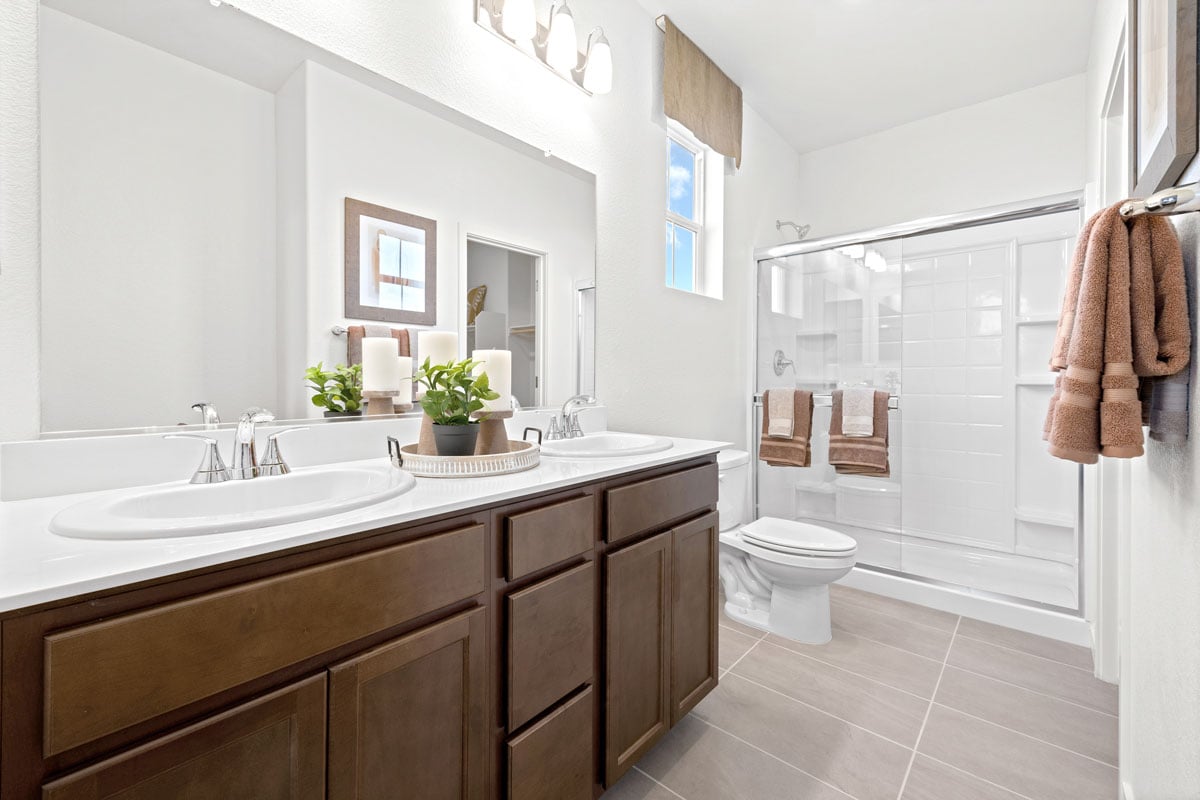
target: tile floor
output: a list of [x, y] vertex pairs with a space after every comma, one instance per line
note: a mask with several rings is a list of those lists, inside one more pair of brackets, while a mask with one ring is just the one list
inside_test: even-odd
[[835, 585], [832, 594], [834, 638], [827, 646], [800, 645], [723, 618], [720, 633], [721, 685], [605, 796], [606, 800], [965, 800], [1110, 800], [1117, 797], [1117, 688], [1092, 678], [1090, 653], [1086, 649]]

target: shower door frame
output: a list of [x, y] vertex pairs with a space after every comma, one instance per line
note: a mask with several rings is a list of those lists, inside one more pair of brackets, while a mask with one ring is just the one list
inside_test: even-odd
[[[952, 231], [1084, 209], [1085, 204], [1082, 192], [1070, 192], [951, 214], [932, 217], [861, 231], [787, 243], [756, 249], [754, 253], [753, 288], [750, 293], [754, 309], [751, 319], [751, 339], [756, 349], [756, 364], [758, 341], [758, 273], [763, 262], [824, 251], [839, 247], [888, 241], [928, 234]], [[858, 565], [865, 569], [933, 586], [968, 590], [975, 596], [995, 599], [1084, 619], [1091, 618], [1084, 582], [1085, 572], [1084, 557], [1088, 535], [1099, 537], [1100, 532], [1085, 525], [1085, 510], [1094, 482], [1085, 480], [1084, 467], [1078, 467], [1078, 486], [1076, 577], [1077, 607], [1073, 609], [1006, 594], [986, 591], [873, 565]], [[751, 376], [748, 442], [753, 444], [759, 435], [756, 423], [757, 370]], [[751, 469], [752, 499], [755, 518], [759, 511], [759, 481], [756, 469]]]

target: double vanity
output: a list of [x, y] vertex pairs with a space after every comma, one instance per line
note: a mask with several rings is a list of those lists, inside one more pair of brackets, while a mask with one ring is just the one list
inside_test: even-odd
[[[595, 798], [614, 783], [717, 683], [717, 443], [597, 433], [560, 443], [570, 448], [524, 473], [477, 479], [414, 479], [383, 458], [298, 469], [288, 475], [215, 485], [130, 488], [0, 503], [0, 660], [0, 798], [159, 800], [166, 797], [277, 798]], [[153, 523], [174, 514], [183, 525], [207, 496], [234, 508], [273, 492], [274, 510], [316, 502], [338, 482], [372, 481], [381, 494], [367, 505], [309, 519], [281, 518], [217, 532], [178, 530], [154, 538]], [[96, 538], [99, 529], [124, 531], [118, 538]]]

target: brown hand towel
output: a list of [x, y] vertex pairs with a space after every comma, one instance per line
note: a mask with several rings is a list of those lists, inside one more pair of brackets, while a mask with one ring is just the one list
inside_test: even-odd
[[1077, 243], [1068, 278], [1050, 362], [1051, 369], [1056, 371], [1066, 369], [1067, 353], [1073, 327], [1080, 290], [1088, 240], [1099, 216], [1097, 213], [1087, 221], [1077, 238]]
[[[1187, 441], [1190, 430], [1190, 389], [1194, 367], [1190, 360], [1188, 365], [1173, 375], [1148, 377], [1141, 384], [1144, 422], [1149, 425], [1149, 439], [1165, 444], [1182, 444]], [[1190, 213], [1169, 217], [1177, 235], [1181, 251], [1185, 302], [1191, 306], [1194, 288], [1197, 274], [1197, 261], [1200, 254], [1200, 214]], [[1135, 369], [1140, 366], [1139, 346], [1135, 326]], [[1190, 340], [1190, 320], [1188, 330]]]
[[874, 396], [873, 435], [869, 437], [848, 437], [843, 434], [842, 424], [843, 410], [843, 394], [840, 389], [832, 393], [833, 405], [830, 426], [829, 462], [839, 474], [854, 474], [887, 477], [891, 474], [888, 453], [888, 406], [890, 397], [888, 392], [876, 391]]
[[1119, 212], [1119, 204], [1101, 211], [1089, 221], [1088, 234], [1079, 238], [1075, 259], [1082, 264], [1074, 313], [1070, 315], [1070, 331], [1066, 343], [1066, 359], [1059, 368], [1066, 371], [1051, 402], [1046, 424], [1049, 429], [1048, 449], [1053, 456], [1082, 463], [1096, 463], [1101, 447], [1100, 382], [1105, 356], [1105, 336], [1110, 262], [1128, 262], [1128, 232]]
[[362, 364], [362, 339], [377, 334], [380, 328], [386, 331], [390, 330], [390, 335], [398, 341], [399, 356], [412, 356], [409, 331], [404, 328], [388, 328], [374, 325], [366, 326], [359, 325], [347, 327], [347, 364]]
[[811, 439], [813, 408], [813, 396], [811, 392], [797, 389], [794, 394], [793, 429], [791, 439], [782, 439], [769, 436], [769, 420], [770, 394], [773, 390], [764, 391], [763, 406], [763, 421], [759, 449], [759, 458], [772, 466], [810, 467], [811, 463]]
[[[1138, 380], [1133, 370], [1133, 353], [1131, 283], [1134, 261], [1149, 271], [1150, 247], [1134, 247], [1129, 230], [1141, 228], [1151, 219], [1145, 216], [1135, 218], [1130, 224], [1118, 215], [1121, 225], [1110, 241], [1104, 335], [1104, 365], [1101, 380], [1102, 395], [1100, 406], [1100, 455], [1117, 458], [1132, 458], [1142, 455], [1144, 440], [1141, 425], [1141, 405], [1137, 395]], [[1122, 245], [1120, 228], [1124, 228], [1126, 239]]]
[[1132, 357], [1135, 373], [1140, 377], [1156, 377], [1176, 374], [1186, 368], [1190, 358], [1191, 336], [1187, 290], [1181, 244], [1172, 225], [1166, 218], [1146, 215], [1135, 218], [1130, 236], [1131, 260], [1131, 297], [1133, 352]]

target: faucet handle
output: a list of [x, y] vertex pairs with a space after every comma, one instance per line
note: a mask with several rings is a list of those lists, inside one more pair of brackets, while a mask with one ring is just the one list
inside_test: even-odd
[[208, 484], [225, 482], [230, 479], [231, 475], [220, 454], [218, 443], [216, 439], [198, 434], [181, 433], [163, 435], [163, 439], [195, 439], [204, 442], [206, 446], [201, 462], [190, 480], [191, 484]]
[[552, 416], [546, 430], [545, 439], [551, 441], [564, 438], [563, 432], [559, 424], [558, 417]]
[[219, 414], [215, 406], [210, 403], [202, 401], [192, 405], [191, 408], [199, 412], [206, 429], [214, 429], [221, 424], [221, 420]]
[[258, 466], [257, 476], [285, 475], [292, 471], [284, 459], [277, 440], [283, 435], [299, 431], [309, 430], [308, 426], [299, 426], [280, 430], [269, 435], [267, 439], [267, 448]]

